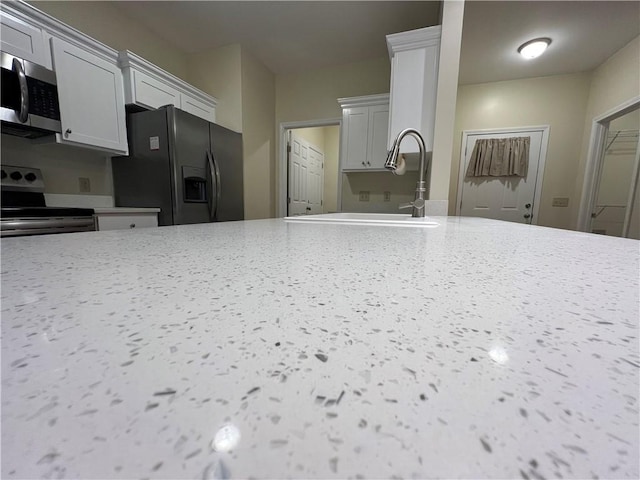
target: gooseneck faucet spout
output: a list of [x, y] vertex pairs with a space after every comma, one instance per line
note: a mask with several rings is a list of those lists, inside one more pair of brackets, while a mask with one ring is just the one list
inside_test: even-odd
[[426, 212], [424, 195], [426, 191], [425, 177], [425, 171], [426, 149], [424, 140], [419, 131], [413, 128], [408, 128], [401, 131], [395, 139], [385, 162], [384, 167], [392, 171], [396, 175], [403, 175], [406, 167], [403, 155], [399, 155], [399, 150], [401, 142], [406, 135], [410, 135], [415, 138], [418, 144], [420, 154], [419, 177], [417, 184], [414, 201], [406, 204], [402, 204], [399, 208], [412, 208], [412, 217], [426, 217]]

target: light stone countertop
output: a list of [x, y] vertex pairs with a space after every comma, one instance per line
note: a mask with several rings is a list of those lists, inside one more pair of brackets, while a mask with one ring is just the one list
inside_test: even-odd
[[639, 241], [479, 219], [440, 217], [438, 228], [397, 228], [378, 226], [287, 224], [282, 219], [2, 239], [2, 478], [451, 478], [637, 478], [639, 474]]

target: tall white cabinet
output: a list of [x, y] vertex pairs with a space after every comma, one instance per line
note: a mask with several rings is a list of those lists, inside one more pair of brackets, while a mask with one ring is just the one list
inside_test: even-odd
[[[389, 108], [389, 125], [387, 146], [389, 149], [397, 136], [404, 128], [416, 128], [423, 136], [427, 151], [433, 151], [433, 135], [434, 129], [441, 27], [435, 26], [389, 35], [386, 37], [391, 63], [391, 78]], [[412, 137], [406, 137], [401, 146], [400, 153], [411, 153], [418, 152], [418, 144]]]
[[348, 172], [361, 171], [383, 171], [387, 153], [387, 142], [389, 118], [389, 94], [384, 94], [367, 96], [344, 98], [337, 99], [342, 109], [341, 154], [342, 171]]

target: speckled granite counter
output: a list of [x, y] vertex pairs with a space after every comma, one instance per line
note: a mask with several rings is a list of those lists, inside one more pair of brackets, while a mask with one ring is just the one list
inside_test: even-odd
[[401, 478], [638, 478], [639, 302], [639, 242], [479, 219], [443, 219], [436, 229], [290, 224], [274, 220], [11, 239], [2, 240], [2, 478], [283, 478]]

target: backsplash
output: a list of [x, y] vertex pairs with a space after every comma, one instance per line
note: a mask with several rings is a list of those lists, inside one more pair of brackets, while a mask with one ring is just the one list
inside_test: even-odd
[[[418, 177], [418, 171], [410, 171], [402, 176], [397, 176], [389, 172], [377, 172], [347, 173], [343, 174], [342, 191], [342, 212], [379, 213], [410, 213], [410, 210], [398, 211], [398, 205], [413, 201]], [[368, 195], [368, 200], [360, 200], [361, 191], [364, 196]], [[388, 192], [388, 200], [385, 202], [385, 192]]]
[[[105, 153], [63, 145], [55, 144], [37, 144], [30, 140], [8, 135], [1, 135], [1, 165], [14, 165], [41, 169], [45, 183], [45, 192], [56, 194], [112, 195], [111, 160]], [[89, 192], [80, 190], [80, 178], [89, 180]], [[85, 188], [87, 180], [83, 180]]]

